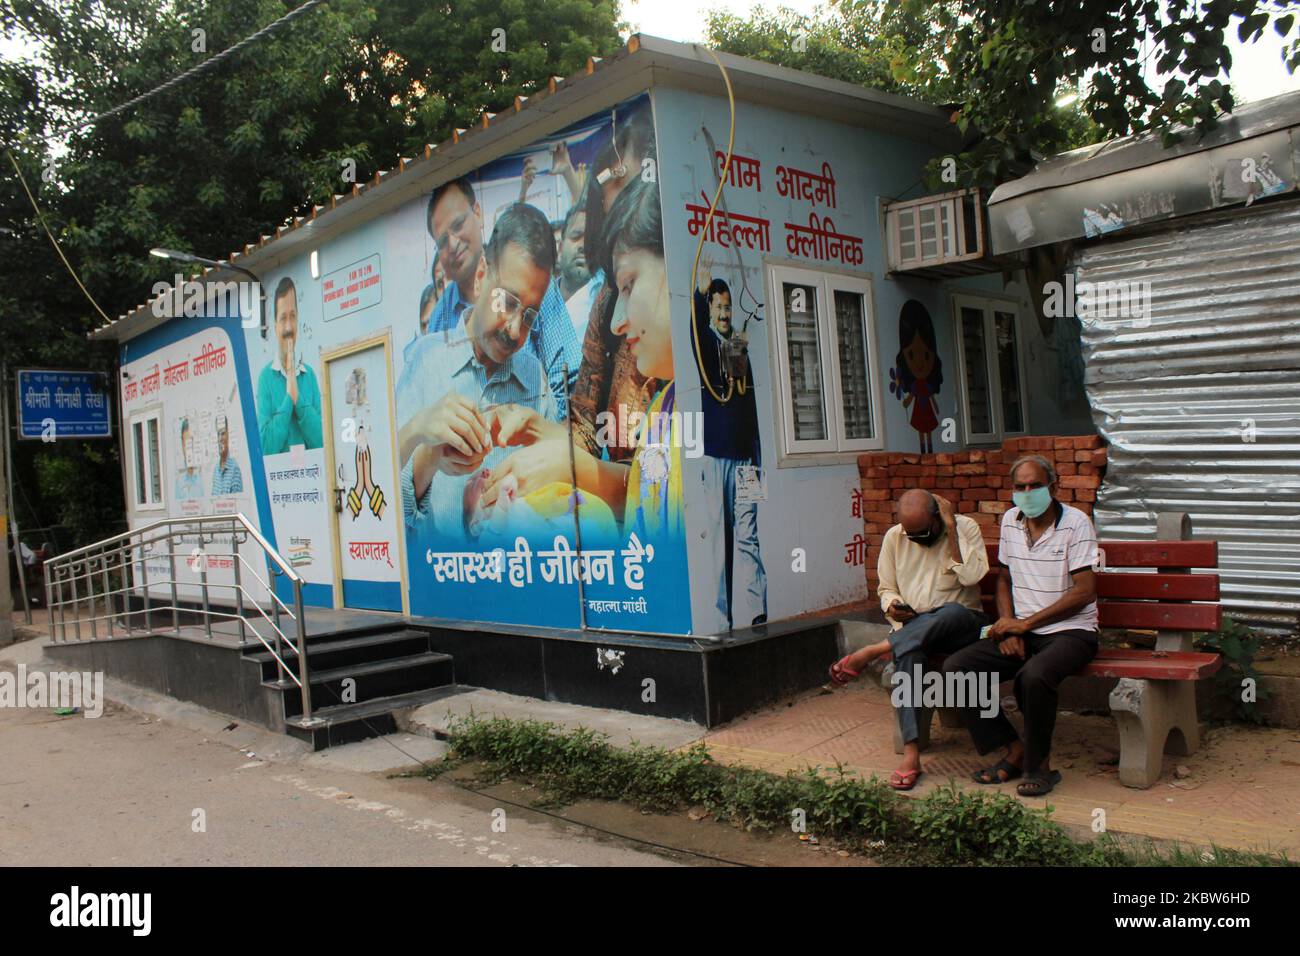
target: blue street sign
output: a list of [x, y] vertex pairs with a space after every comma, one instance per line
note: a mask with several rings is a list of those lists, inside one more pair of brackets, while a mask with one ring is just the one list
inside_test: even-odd
[[39, 439], [47, 441], [69, 438], [112, 438], [111, 412], [106, 377], [103, 373], [84, 371], [17, 370], [18, 438], [23, 439]]

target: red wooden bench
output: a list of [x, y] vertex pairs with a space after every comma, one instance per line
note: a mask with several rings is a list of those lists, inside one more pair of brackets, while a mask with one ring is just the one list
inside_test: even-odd
[[[1195, 701], [1195, 680], [1214, 674], [1222, 666], [1220, 655], [1192, 651], [1192, 631], [1218, 631], [1222, 621], [1218, 573], [1192, 573], [1191, 568], [1218, 568], [1217, 542], [1184, 540], [1190, 536], [1190, 525], [1184, 515], [1160, 515], [1157, 523], [1161, 541], [1099, 541], [1101, 556], [1097, 577], [1098, 610], [1101, 627], [1158, 631], [1154, 650], [1103, 648], [1077, 677], [1120, 678], [1108, 701], [1118, 724], [1121, 745], [1119, 779], [1127, 787], [1148, 788], [1159, 778], [1163, 753], [1186, 756], [1199, 748], [1199, 732]], [[997, 544], [987, 544], [991, 571], [981, 583], [982, 600], [990, 620], [996, 620]], [[929, 713], [921, 713], [921, 745], [928, 741]], [[944, 726], [952, 726], [956, 714], [940, 713]], [[901, 739], [895, 731], [896, 750], [901, 751]]]

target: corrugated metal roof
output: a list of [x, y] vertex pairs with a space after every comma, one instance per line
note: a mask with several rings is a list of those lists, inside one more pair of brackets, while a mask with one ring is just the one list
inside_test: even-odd
[[1179, 221], [1179, 226], [1084, 245], [1072, 257], [1079, 282], [1150, 282], [1150, 320], [1112, 319], [1082, 322], [1086, 385], [1097, 428], [1111, 442], [1107, 475], [1095, 510], [1099, 529], [1105, 537], [1141, 539], [1154, 537], [1155, 514], [1174, 510], [1191, 514], [1195, 537], [1219, 540], [1223, 603], [1236, 616], [1294, 628], [1300, 613], [1300, 282], [1300, 201], [1280, 200], [1245, 209], [1207, 213]]
[[1168, 148], [1163, 147], [1160, 135], [1151, 133], [1128, 136], [1058, 154], [1039, 163], [1024, 177], [999, 185], [989, 199], [989, 207], [1032, 192], [1057, 188], [1167, 161], [1171, 159], [1300, 125], [1300, 92], [1293, 92], [1242, 105], [1231, 113], [1219, 117], [1216, 128], [1201, 136], [1181, 126], [1176, 131], [1187, 135], [1182, 141]]
[[[308, 216], [294, 218], [225, 258], [243, 268], [268, 270], [291, 258], [501, 155], [520, 149], [551, 132], [658, 84], [720, 95], [726, 90], [716, 64], [701, 46], [637, 34], [613, 58], [589, 58], [585, 70], [567, 79], [552, 76], [545, 88], [527, 97], [517, 97], [512, 108], [499, 114], [485, 113], [468, 129], [456, 131], [445, 143], [426, 146], [421, 157], [399, 159], [395, 168], [378, 172], [369, 183], [354, 185], [349, 193], [332, 197], [328, 206], [315, 206]], [[954, 148], [958, 139], [945, 111], [913, 99], [725, 53], [717, 53], [731, 78], [737, 100], [786, 109], [796, 102], [801, 113], [861, 127], [880, 129], [945, 148]], [[156, 316], [147, 301], [88, 334], [91, 339], [128, 339], [168, 320], [169, 315]], [[236, 276], [231, 270], [206, 268], [202, 275], [209, 280]]]

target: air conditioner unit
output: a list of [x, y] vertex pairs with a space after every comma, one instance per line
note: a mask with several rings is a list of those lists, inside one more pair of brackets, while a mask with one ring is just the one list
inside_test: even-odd
[[884, 203], [884, 215], [888, 245], [889, 271], [936, 277], [956, 277], [1019, 267], [1018, 260], [988, 256], [984, 212], [980, 190], [975, 187], [911, 200]]

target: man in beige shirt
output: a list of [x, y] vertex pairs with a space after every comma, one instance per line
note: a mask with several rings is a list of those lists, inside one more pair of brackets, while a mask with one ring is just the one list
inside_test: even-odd
[[[929, 654], [949, 654], [976, 641], [987, 620], [982, 612], [979, 585], [989, 569], [986, 550], [978, 524], [967, 516], [955, 514], [949, 501], [922, 489], [905, 491], [897, 503], [899, 522], [885, 534], [878, 564], [880, 605], [894, 628], [888, 639], [867, 646], [831, 665], [831, 678], [840, 685], [856, 677], [875, 658], [893, 654], [896, 672], [917, 683]], [[911, 789], [920, 775], [919, 732], [916, 708], [907, 704], [896, 707], [904, 748], [904, 761], [889, 781], [895, 789]]]

